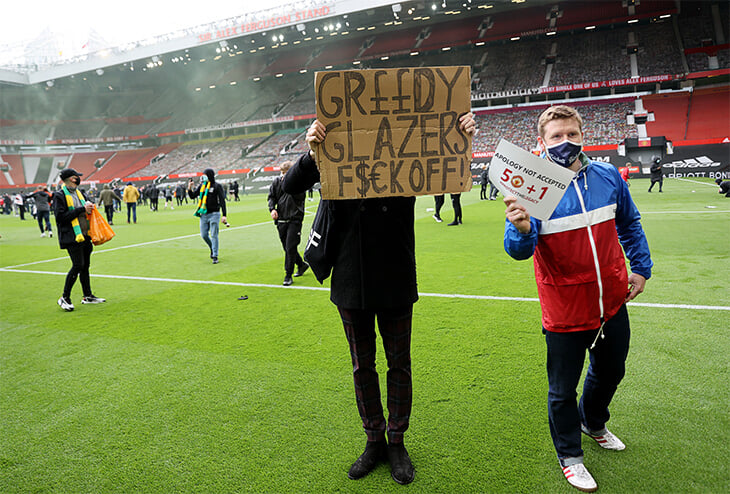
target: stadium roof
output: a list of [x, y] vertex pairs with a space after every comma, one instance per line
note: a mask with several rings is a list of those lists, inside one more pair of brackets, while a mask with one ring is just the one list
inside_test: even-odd
[[[18, 85], [32, 85], [95, 70], [100, 76], [105, 68], [140, 61], [147, 63], [161, 63], [161, 55], [184, 52], [212, 44], [224, 49], [229, 40], [275, 32], [281, 37], [286, 30], [302, 33], [309, 27], [318, 25], [326, 30], [328, 22], [367, 24], [397, 20], [402, 16], [424, 14], [443, 16], [475, 15], [550, 3], [552, 0], [423, 0], [398, 2], [373, 0], [266, 0], [267, 9], [251, 10], [241, 2], [224, 2], [220, 5], [190, 4], [180, 7], [179, 2], [145, 2], [138, 0], [125, 2], [111, 14], [109, 9], [97, 14], [98, 4], [87, 0], [74, 0], [61, 6], [43, 1], [36, 10], [38, 19], [35, 29], [21, 31], [34, 37], [30, 42], [22, 42], [19, 30], [7, 29], [0, 39], [0, 82]], [[14, 21], [12, 6], [3, 21], [26, 28], [27, 22]], [[49, 27], [43, 20], [49, 14], [53, 15], [53, 26]], [[27, 19], [27, 5], [16, 7], [23, 10], [23, 19]], [[71, 42], [71, 48], [63, 50]]]

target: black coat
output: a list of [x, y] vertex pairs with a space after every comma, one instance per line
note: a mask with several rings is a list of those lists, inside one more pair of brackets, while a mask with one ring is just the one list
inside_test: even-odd
[[[222, 185], [216, 182], [212, 182], [206, 197], [206, 209], [208, 213], [221, 211], [223, 216], [227, 216], [227, 211], [225, 199], [225, 192]], [[195, 201], [199, 200], [202, 184], [192, 189], [188, 189], [188, 196]]]
[[[418, 299], [416, 275], [414, 217], [415, 197], [388, 197], [380, 198], [331, 201], [333, 214], [329, 240], [335, 247], [335, 257], [331, 283], [331, 300], [336, 306], [348, 309], [378, 310], [413, 304]], [[299, 158], [283, 178], [283, 190], [290, 194], [303, 193], [320, 180], [319, 172], [313, 159], [306, 153]]]
[[[65, 249], [76, 244], [76, 235], [73, 230], [72, 221], [83, 214], [86, 214], [84, 207], [73, 208], [69, 209], [63, 190], [56, 190], [52, 196], [52, 205], [54, 212], [57, 229], [57, 237], [59, 242], [60, 248]], [[82, 191], [85, 201], [87, 198], [86, 194]], [[88, 234], [85, 239], [90, 240]]]
[[282, 177], [280, 176], [274, 179], [269, 189], [268, 200], [268, 205], [269, 211], [277, 210], [279, 220], [288, 221], [302, 221], [304, 217], [305, 209], [304, 205], [306, 196], [305, 192], [297, 194], [289, 194], [284, 191], [282, 187]]
[[660, 164], [652, 164], [650, 168], [650, 176], [651, 180], [657, 180], [661, 179], [663, 174], [662, 169], [662, 165]]

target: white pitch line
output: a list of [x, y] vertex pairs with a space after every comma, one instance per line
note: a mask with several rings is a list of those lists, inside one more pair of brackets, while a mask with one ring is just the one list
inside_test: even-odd
[[730, 213], [730, 210], [706, 211], [703, 210], [699, 211], [640, 211], [641, 215], [650, 214], [705, 214]]
[[671, 177], [673, 178], [677, 179], [675, 180], [685, 181], [698, 184], [711, 186], [713, 187], [717, 187], [717, 185], [713, 183], [701, 182], [699, 181], [682, 178], [676, 177]]
[[[95, 249], [92, 253], [92, 255], [102, 253], [110, 252], [125, 249], [149, 245], [188, 238], [199, 237], [200, 233], [196, 233], [151, 241], [141, 243], [133, 244], [110, 248], [100, 249]], [[12, 266], [7, 266], [1, 269], [11, 269], [55, 261], [68, 259], [68, 257], [66, 256], [20, 264]], [[258, 226], [272, 224], [268, 220], [267, 222], [231, 227], [220, 231], [221, 233], [229, 231], [248, 228]]]
[[[292, 289], [314, 291], [329, 291], [329, 288], [323, 287], [299, 286], [288, 286], [254, 283], [246, 283], [210, 280], [163, 278], [113, 275], [91, 274], [90, 276], [94, 278], [120, 279], [125, 280], [161, 282], [212, 285], [264, 288], [281, 289], [288, 290]], [[419, 293], [420, 297], [480, 300], [532, 302], [539, 302], [538, 298], [457, 294], [425, 293]], [[730, 311], [730, 306], [721, 306], [651, 303], [641, 303], [631, 302], [626, 305], [643, 307], [658, 308], [704, 310]], [[66, 276], [66, 272], [54, 272], [0, 268], [1, 272]]]

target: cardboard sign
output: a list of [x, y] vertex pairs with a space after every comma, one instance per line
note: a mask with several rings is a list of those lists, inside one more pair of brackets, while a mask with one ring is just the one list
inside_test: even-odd
[[326, 126], [326, 137], [316, 151], [324, 199], [346, 199], [436, 194], [465, 192], [471, 189], [471, 136], [460, 129], [459, 118], [470, 111], [470, 68], [466, 66], [424, 67], [316, 72], [315, 79], [317, 118]]
[[531, 216], [541, 220], [549, 219], [576, 173], [571, 170], [563, 167], [520, 148], [502, 138], [496, 149], [489, 168], [489, 177], [491, 181], [505, 197], [512, 196], [517, 197], [517, 203], [523, 205]]

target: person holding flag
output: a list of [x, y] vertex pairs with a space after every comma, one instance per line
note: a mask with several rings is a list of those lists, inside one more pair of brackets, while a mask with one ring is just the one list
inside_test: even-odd
[[[642, 292], [653, 267], [647, 240], [640, 222], [640, 214], [631, 198], [627, 184], [612, 164], [592, 161], [582, 152], [583, 120], [575, 109], [563, 105], [547, 108], [538, 120], [538, 140], [543, 156], [555, 164], [577, 172], [548, 221], [542, 221], [531, 216], [514, 195], [506, 197], [504, 248], [517, 261], [533, 257], [537, 287], [542, 311], [542, 326], [547, 348], [548, 398], [548, 416], [551, 435], [563, 473], [569, 483], [581, 491], [594, 492], [598, 485], [584, 465], [581, 432], [594, 440], [604, 449], [623, 451], [625, 444], [605, 427], [610, 416], [608, 407], [624, 375], [630, 337], [630, 327], [626, 304]], [[576, 403], [576, 390], [582, 373], [586, 348], [590, 359], [581, 399]], [[630, 262], [631, 274], [627, 273], [624, 251]]]

